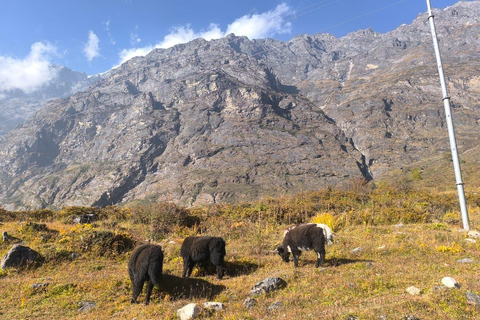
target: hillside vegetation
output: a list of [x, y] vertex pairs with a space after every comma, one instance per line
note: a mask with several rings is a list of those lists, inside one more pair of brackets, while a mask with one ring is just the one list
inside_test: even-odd
[[[187, 209], [168, 203], [139, 204], [128, 207], [109, 207], [105, 208], [67, 207], [60, 211], [41, 210], [17, 212], [0, 211], [1, 230], [21, 240], [44, 257], [42, 265], [21, 270], [9, 269], [0, 272], [0, 318], [19, 319], [177, 319], [176, 310], [191, 302], [219, 301], [225, 304], [225, 310], [214, 312], [203, 311], [202, 318], [219, 319], [378, 319], [382, 316], [392, 319], [403, 319], [407, 314], [423, 319], [473, 319], [480, 316], [478, 307], [467, 303], [466, 292], [480, 293], [478, 274], [480, 258], [479, 244], [466, 240], [466, 232], [461, 231], [456, 193], [416, 191], [400, 180], [395, 185], [371, 187], [360, 182], [354, 183], [345, 189], [330, 189], [236, 205], [220, 205]], [[281, 241], [284, 228], [291, 224], [311, 221], [329, 224], [336, 234], [335, 243], [327, 248], [326, 263], [320, 268], [314, 269], [315, 254], [307, 251], [300, 258], [299, 268], [294, 268], [292, 263], [285, 263], [272, 251]], [[130, 304], [131, 286], [127, 273], [127, 261], [135, 244], [147, 241], [161, 245], [165, 254], [163, 283], [154, 289], [150, 305]], [[183, 237], [197, 234], [223, 236], [227, 243], [226, 275], [223, 280], [215, 279], [215, 270], [196, 268], [191, 279], [181, 279], [182, 263], [179, 252]], [[253, 286], [259, 281], [272, 276], [280, 277], [287, 282], [288, 287], [256, 298], [258, 304], [248, 310], [243, 304]], [[478, 226], [480, 218], [480, 197], [472, 191], [467, 196], [472, 229]], [[74, 217], [93, 212], [100, 219], [90, 224], [73, 224]], [[460, 288], [448, 289], [442, 286], [441, 279], [448, 276], [458, 281]], [[412, 285], [422, 290], [419, 296], [408, 295], [405, 290]], [[4, 256], [12, 244], [0, 241], [0, 254]], [[80, 310], [86, 301], [95, 303], [95, 307], [87, 311]], [[457, 260], [471, 258], [471, 263], [462, 263]], [[276, 301], [280, 307], [269, 309]], [[143, 302], [144, 292], [138, 299]]]

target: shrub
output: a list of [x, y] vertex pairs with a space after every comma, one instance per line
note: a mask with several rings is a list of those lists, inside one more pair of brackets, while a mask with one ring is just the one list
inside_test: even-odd
[[189, 215], [189, 211], [172, 203], [165, 202], [163, 203], [158, 203], [141, 206], [138, 206], [131, 208], [132, 212], [132, 218], [135, 223], [150, 225], [150, 238], [157, 240], [165, 236], [175, 226], [185, 226], [190, 227], [199, 222], [199, 219]]
[[125, 233], [115, 234], [111, 232], [107, 231], [94, 231], [92, 232], [88, 232], [87, 235], [83, 236], [80, 245], [81, 250], [84, 252], [93, 252], [101, 256], [108, 255], [115, 255], [130, 251], [135, 245], [135, 241], [126, 234]]
[[335, 229], [334, 216], [330, 213], [320, 213], [313, 217], [310, 221], [311, 223], [315, 223], [324, 224], [328, 226], [333, 230], [331, 231], [335, 231]]

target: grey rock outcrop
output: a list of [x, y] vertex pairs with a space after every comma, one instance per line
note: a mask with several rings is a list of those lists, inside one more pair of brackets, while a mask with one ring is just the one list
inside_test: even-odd
[[[0, 204], [9, 209], [87, 205], [104, 206], [145, 198], [190, 205], [251, 200], [259, 197], [312, 190], [344, 183], [351, 179], [375, 179], [391, 171], [421, 160], [438, 157], [449, 151], [435, 60], [426, 18], [423, 14], [410, 24], [384, 34], [364, 29], [339, 38], [324, 34], [298, 36], [285, 43], [271, 39], [253, 40], [232, 35], [208, 42], [201, 39], [167, 49], [158, 49], [143, 57], [133, 58], [114, 70], [87, 90], [59, 100], [50, 101], [25, 122], [0, 139]], [[476, 38], [480, 32], [480, 1], [458, 2], [454, 7], [434, 11], [453, 103], [459, 149], [463, 152], [478, 146], [480, 83], [480, 45]]]
[[287, 284], [284, 280], [278, 277], [269, 277], [255, 284], [253, 288], [251, 289], [250, 294], [252, 296], [258, 296], [264, 294], [284, 288]]

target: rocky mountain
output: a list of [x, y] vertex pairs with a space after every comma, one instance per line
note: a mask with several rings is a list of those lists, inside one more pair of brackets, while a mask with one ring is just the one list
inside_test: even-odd
[[[251, 200], [257, 197], [312, 190], [358, 178], [377, 179], [392, 170], [425, 159], [444, 156], [449, 147], [437, 70], [427, 16], [423, 13], [412, 23], [385, 34], [363, 29], [338, 39], [327, 34], [297, 36], [287, 43], [272, 39], [252, 40], [232, 35], [208, 42], [201, 39], [167, 49], [157, 49], [145, 57], [131, 59], [87, 90], [63, 99], [50, 101], [24, 123], [0, 139], [0, 202], [5, 208], [55, 207], [70, 205], [92, 205], [101, 206], [137, 200], [166, 200], [188, 205], [217, 202]], [[479, 68], [480, 1], [461, 2], [444, 10], [435, 10], [435, 19], [452, 100], [459, 150], [464, 152], [478, 145], [480, 83]]]
[[5, 134], [19, 124], [23, 122], [49, 100], [58, 98], [68, 96], [85, 89], [90, 85], [97, 81], [99, 77], [89, 77], [84, 73], [77, 72], [65, 67], [56, 65], [51, 65], [50, 69], [55, 76], [52, 80], [33, 91], [27, 93], [19, 89], [5, 92], [0, 92], [0, 136]]

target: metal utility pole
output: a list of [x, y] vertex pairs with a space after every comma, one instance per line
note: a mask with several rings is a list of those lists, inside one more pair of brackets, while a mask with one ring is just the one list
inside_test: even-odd
[[464, 192], [464, 188], [456, 143], [454, 127], [451, 112], [450, 102], [444, 74], [442, 64], [434, 20], [434, 16], [431, 9], [430, 0], [426, 0], [428, 11], [428, 18], [432, 35], [438, 69], [442, 89], [444, 106], [446, 117], [451, 150], [452, 158], [454, 166], [456, 181], [456, 183], [463, 223], [463, 229], [468, 231], [470, 228], [466, 202]]

